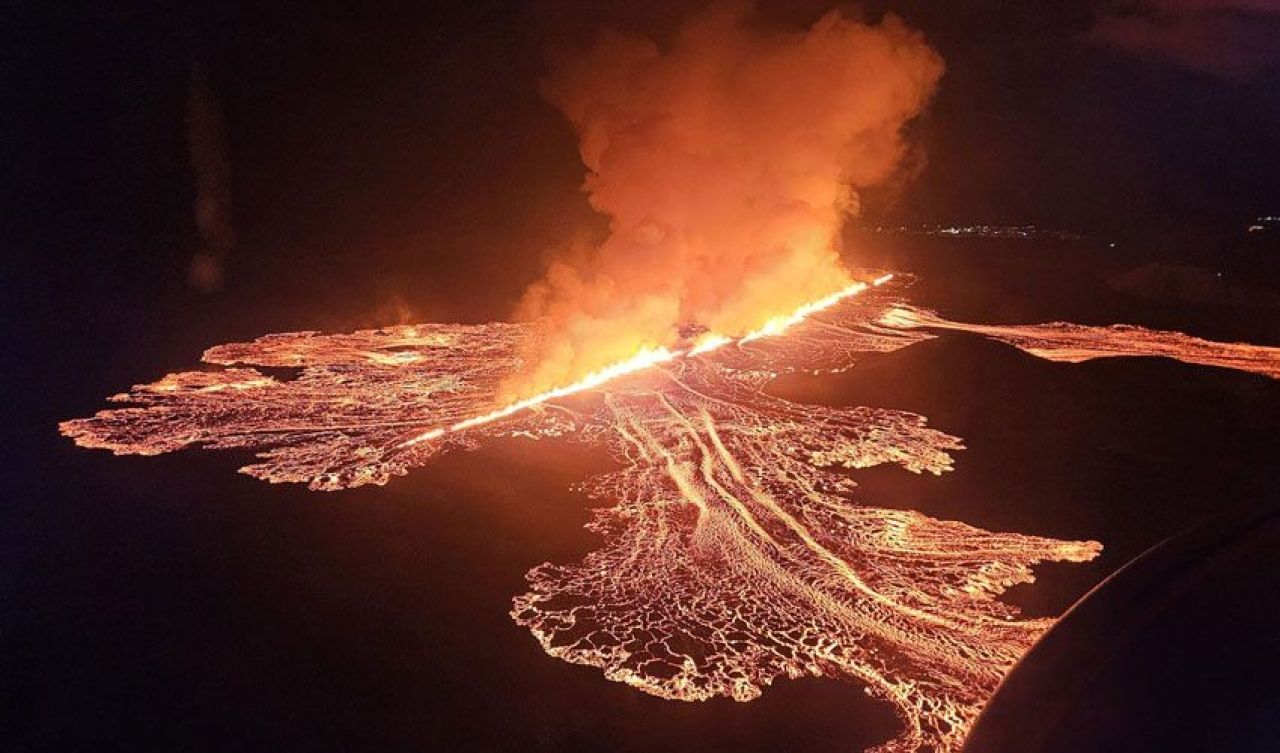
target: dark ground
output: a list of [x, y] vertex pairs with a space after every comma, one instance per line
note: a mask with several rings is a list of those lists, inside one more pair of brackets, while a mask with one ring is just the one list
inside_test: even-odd
[[1139, 750], [1256, 753], [1269, 753], [1280, 748], [1280, 733], [1275, 724], [1280, 705], [1273, 681], [1280, 668], [1280, 637], [1275, 630], [1275, 594], [1280, 586], [1276, 552], [1280, 542], [1280, 507], [1253, 499], [1161, 543], [1121, 569], [1070, 610], [1017, 665], [988, 704], [966, 741], [965, 753], [1071, 753], [1082, 750], [1113, 753]]

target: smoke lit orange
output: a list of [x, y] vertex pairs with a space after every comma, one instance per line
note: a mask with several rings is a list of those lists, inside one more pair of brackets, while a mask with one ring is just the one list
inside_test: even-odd
[[691, 347], [703, 352], [733, 340], [782, 333], [813, 302], [841, 296], [854, 281], [840, 263], [839, 244], [843, 221], [860, 211], [858, 192], [894, 176], [909, 152], [903, 128], [927, 106], [944, 66], [922, 35], [889, 13], [877, 24], [833, 10], [807, 28], [771, 28], [750, 18], [750, 3], [716, 3], [687, 20], [668, 43], [619, 32], [601, 34], [587, 50], [559, 55], [542, 91], [579, 135], [579, 152], [587, 172], [584, 185], [593, 208], [608, 218], [608, 234], [597, 242], [556, 257], [543, 278], [527, 291], [519, 315], [551, 322], [545, 336], [529, 342], [525, 356], [532, 366], [513, 375], [503, 392], [514, 401], [572, 382], [646, 348], [678, 348], [681, 328], [693, 322], [711, 331]]

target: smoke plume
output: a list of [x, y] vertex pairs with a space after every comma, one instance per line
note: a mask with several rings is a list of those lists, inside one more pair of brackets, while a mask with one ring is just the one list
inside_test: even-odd
[[943, 63], [919, 33], [891, 14], [877, 24], [853, 20], [833, 10], [807, 29], [769, 32], [749, 25], [749, 5], [715, 5], [686, 22], [669, 45], [607, 30], [587, 50], [562, 56], [544, 83], [543, 95], [566, 116], [580, 137], [580, 155], [588, 171], [584, 186], [594, 209], [609, 218], [609, 233], [602, 243], [562, 255], [527, 292], [517, 314], [550, 321], [549, 334], [528, 356], [532, 370], [508, 388], [513, 395], [526, 395], [564, 384], [646, 348], [672, 345], [690, 324], [731, 338], [752, 331], [770, 319], [851, 283], [839, 259], [838, 236], [844, 219], [859, 212], [858, 190], [893, 177], [907, 151], [902, 129], [928, 102], [943, 71]]

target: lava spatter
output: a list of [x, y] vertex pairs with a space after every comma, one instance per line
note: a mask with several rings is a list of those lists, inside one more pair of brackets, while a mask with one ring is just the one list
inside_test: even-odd
[[[472, 446], [494, 436], [562, 437], [607, 446], [619, 461], [618, 469], [586, 481], [586, 490], [604, 504], [589, 525], [603, 542], [579, 563], [538, 565], [529, 574], [529, 591], [515, 598], [512, 614], [554, 657], [598, 667], [610, 678], [665, 698], [693, 701], [720, 696], [749, 701], [778, 677], [822, 676], [855, 680], [896, 708], [903, 729], [881, 751], [958, 750], [974, 717], [1005, 673], [1052, 621], [1024, 619], [996, 597], [1011, 585], [1033, 581], [1031, 567], [1040, 561], [1088, 561], [1100, 551], [1099, 543], [992, 532], [911, 512], [874, 507], [844, 470], [893, 463], [918, 474], [947, 472], [962, 442], [904, 411], [861, 407], [835, 409], [792, 403], [762, 389], [780, 372], [845, 370], [869, 353], [893, 351], [931, 336], [930, 329], [964, 329], [1000, 339], [1048, 359], [1075, 361], [1105, 355], [1160, 355], [1280, 376], [1280, 349], [1207, 342], [1176, 333], [1059, 324], [1006, 326], [957, 324], [906, 304], [896, 284], [883, 277], [778, 320], [765, 331], [735, 340], [707, 332], [688, 348], [645, 352], [607, 372], [515, 405], [495, 406], [502, 385], [540, 330], [536, 324], [400, 326], [341, 335], [293, 333], [212, 348], [203, 359], [221, 370], [176, 373], [111, 398], [127, 405], [61, 425], [78, 444], [126, 454], [155, 454], [193, 446], [263, 450], [243, 472], [273, 482], [302, 482], [321, 491], [384, 483], [444, 451]], [[292, 380], [271, 375], [282, 366], [301, 370]], [[563, 400], [572, 393], [590, 391], [600, 400]]]

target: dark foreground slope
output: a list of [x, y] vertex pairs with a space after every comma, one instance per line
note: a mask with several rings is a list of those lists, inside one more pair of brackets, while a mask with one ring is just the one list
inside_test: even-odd
[[1158, 545], [1116, 573], [1072, 609], [1015, 668], [986, 708], [966, 743], [965, 753], [1065, 753], [1127, 751], [1266, 753], [1280, 749], [1280, 697], [1274, 681], [1280, 670], [1280, 636], [1274, 630], [1276, 593], [1280, 591], [1280, 515], [1275, 504], [1259, 506], [1254, 499]]

